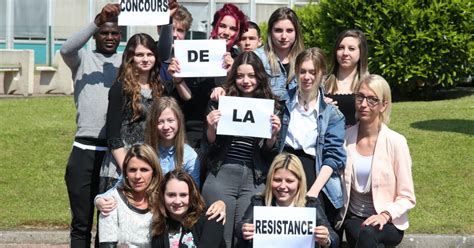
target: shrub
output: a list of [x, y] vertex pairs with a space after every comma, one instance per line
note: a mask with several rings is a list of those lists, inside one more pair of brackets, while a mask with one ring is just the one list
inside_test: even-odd
[[370, 72], [380, 74], [388, 80], [396, 93], [424, 98], [429, 98], [436, 89], [453, 87], [472, 74], [474, 51], [472, 16], [472, 1], [454, 0], [437, 1], [415, 0], [398, 1], [384, 0], [380, 1], [346, 0], [321, 0], [320, 5], [310, 5], [298, 10], [304, 22], [303, 27], [305, 34], [305, 44], [312, 46], [319, 46], [328, 52], [332, 48], [338, 33], [349, 28], [356, 28], [361, 30], [366, 34], [369, 44], [369, 66]]

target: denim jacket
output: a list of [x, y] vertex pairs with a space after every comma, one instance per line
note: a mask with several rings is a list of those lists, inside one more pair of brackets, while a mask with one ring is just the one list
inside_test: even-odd
[[[285, 100], [285, 98], [287, 91], [287, 83], [288, 73], [285, 69], [282, 63], [278, 59], [279, 68], [280, 68], [279, 72], [273, 74], [271, 68], [267, 55], [265, 52], [263, 47], [260, 47], [253, 51], [261, 60], [264, 66], [265, 70], [269, 77], [269, 83], [273, 94], [281, 100]], [[289, 88], [295, 87], [291, 83]]]
[[[341, 208], [343, 204], [342, 184], [340, 176], [345, 167], [346, 157], [346, 152], [344, 148], [345, 124], [345, 120], [343, 115], [335, 106], [325, 103], [323, 97], [324, 96], [322, 88], [320, 86], [318, 95], [320, 104], [317, 119], [317, 127], [318, 135], [316, 145], [315, 170], [318, 176], [323, 165], [329, 166], [333, 169], [333, 173], [323, 188], [323, 191], [332, 203], [336, 209]], [[279, 139], [279, 152], [283, 152], [286, 137], [290, 120], [290, 112], [293, 106], [297, 104], [294, 97], [297, 91], [297, 87], [288, 91], [288, 97], [285, 103]]]
[[[188, 144], [184, 144], [184, 148], [183, 161], [182, 169], [188, 173], [194, 180], [197, 186], [200, 187], [200, 160], [199, 160], [196, 152]], [[161, 165], [163, 175], [176, 168], [175, 153], [176, 151], [174, 146], [167, 148], [160, 146], [159, 149], [159, 153], [160, 167]]]

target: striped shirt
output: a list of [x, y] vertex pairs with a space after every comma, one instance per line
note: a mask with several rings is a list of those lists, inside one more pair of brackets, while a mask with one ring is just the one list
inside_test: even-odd
[[253, 145], [255, 141], [255, 138], [251, 137], [245, 137], [235, 136], [233, 139], [227, 154], [226, 159], [228, 161], [237, 161], [242, 164], [248, 165], [252, 165], [253, 163]]

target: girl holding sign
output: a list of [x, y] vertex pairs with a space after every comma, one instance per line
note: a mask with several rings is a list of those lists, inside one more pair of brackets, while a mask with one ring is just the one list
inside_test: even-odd
[[[173, 82], [177, 85], [184, 84], [189, 90], [190, 98], [186, 101], [180, 101], [180, 105], [186, 118], [185, 119], [187, 141], [197, 152], [201, 157], [202, 135], [206, 121], [206, 111], [212, 89], [225, 84], [226, 77], [202, 77], [180, 78], [174, 76], [182, 70], [179, 62], [176, 58], [173, 58], [168, 68], [168, 72], [173, 78]], [[233, 47], [240, 36], [247, 28], [247, 19], [244, 13], [234, 4], [228, 3], [215, 12], [212, 24], [211, 39], [221, 39], [226, 41], [226, 53], [222, 54], [223, 58], [223, 68], [230, 69], [233, 62], [233, 57], [237, 56], [237, 52]]]
[[[254, 51], [262, 61], [266, 72], [270, 77], [270, 86], [273, 94], [281, 100], [286, 99], [288, 84], [291, 83], [295, 76], [295, 66], [294, 62], [297, 55], [304, 50], [303, 40], [299, 20], [296, 14], [292, 9], [285, 7], [281, 7], [274, 11], [270, 17], [268, 22], [267, 41], [264, 47], [258, 48]], [[221, 87], [217, 87], [213, 91], [211, 98], [216, 99], [221, 95], [225, 95], [225, 91]]]
[[261, 195], [255, 195], [243, 218], [243, 224], [238, 225], [236, 229], [240, 234], [243, 240], [239, 247], [252, 247], [252, 241], [255, 229], [253, 222], [254, 206], [267, 206], [290, 207], [310, 207], [316, 209], [316, 226], [313, 230], [316, 242], [321, 246], [339, 248], [339, 237], [332, 228], [329, 223], [318, 199], [314, 197], [306, 196], [306, 179], [302, 164], [298, 157], [292, 154], [284, 153], [275, 157], [270, 168], [268, 175], [265, 189]]
[[[223, 199], [227, 207], [227, 218], [224, 235], [228, 247], [233, 247], [233, 239], [234, 223], [240, 222], [251, 197], [264, 189], [264, 182], [273, 153], [273, 148], [277, 140], [277, 135], [280, 129], [280, 119], [274, 114], [268, 117], [272, 128], [272, 135], [270, 139], [247, 137], [216, 135], [216, 130], [221, 114], [217, 108], [217, 102], [210, 102], [209, 111], [207, 115], [207, 126], [205, 140], [207, 147], [208, 166], [209, 172], [202, 191], [205, 200], [208, 203]], [[244, 52], [236, 58], [228, 76], [226, 87], [226, 94], [231, 96], [274, 99], [269, 87], [266, 73], [261, 60], [252, 52]]]
[[370, 75], [363, 78], [355, 91], [356, 93], [355, 101], [358, 123], [346, 130], [346, 149], [348, 154], [347, 165], [343, 174], [344, 184], [344, 206], [340, 214], [336, 227], [344, 229], [350, 247], [376, 247], [380, 244], [387, 246], [396, 246], [402, 241], [404, 232], [409, 226], [407, 213], [416, 203], [411, 169], [412, 163], [407, 142], [405, 137], [387, 127], [391, 110], [391, 94], [389, 84], [380, 75]]
[[222, 39], [226, 40], [227, 50], [234, 58], [237, 54], [237, 51], [232, 47], [240, 40], [240, 36], [248, 29], [247, 17], [237, 6], [231, 3], [226, 3], [221, 9], [215, 12], [212, 24], [211, 39]]
[[189, 174], [182, 170], [178, 170], [169, 171], [165, 176], [160, 186], [158, 194], [158, 204], [153, 215], [153, 221], [151, 227], [151, 232], [153, 236], [151, 244], [151, 248], [188, 247], [216, 248], [222, 247], [224, 242], [223, 237], [224, 225], [218, 220], [211, 220], [206, 216], [205, 205], [197, 188]]
[[320, 48], [311, 48], [305, 50], [297, 56], [295, 63], [298, 87], [289, 90], [284, 112], [279, 144], [280, 152], [285, 151], [297, 155], [302, 162], [307, 181], [308, 196], [319, 197], [329, 221], [333, 224], [338, 210], [343, 206], [342, 189], [340, 175], [340, 171], [344, 169], [346, 154], [343, 146], [344, 140], [344, 117], [335, 106], [324, 102], [324, 96], [321, 82], [325, 73], [325, 56]]

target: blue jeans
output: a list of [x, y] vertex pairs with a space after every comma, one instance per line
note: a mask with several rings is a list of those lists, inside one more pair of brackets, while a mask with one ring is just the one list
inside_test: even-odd
[[238, 164], [223, 164], [216, 176], [210, 173], [207, 177], [202, 189], [202, 194], [208, 206], [218, 200], [223, 200], [226, 205], [226, 221], [224, 227], [224, 238], [226, 243], [226, 247], [233, 247], [235, 243], [235, 238], [234, 231], [235, 225], [241, 221], [246, 210], [250, 204], [251, 197], [256, 194], [264, 191], [265, 186], [263, 183], [259, 185], [255, 185], [252, 169], [244, 165]]

